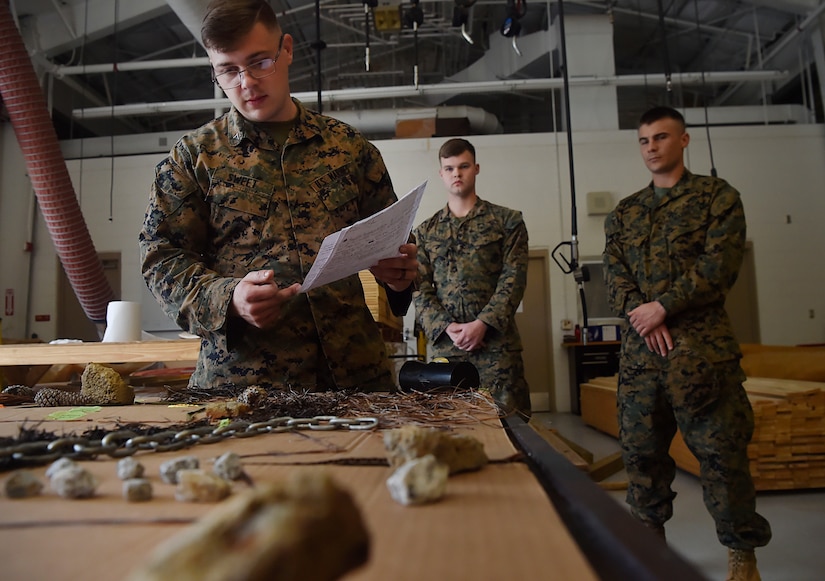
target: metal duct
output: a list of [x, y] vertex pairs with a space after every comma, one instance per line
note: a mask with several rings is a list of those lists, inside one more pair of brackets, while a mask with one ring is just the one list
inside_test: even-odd
[[108, 303], [115, 298], [93, 244], [80, 209], [47, 107], [46, 101], [21, 36], [14, 22], [7, 0], [0, 0], [0, 92], [25, 159], [27, 170], [40, 208], [57, 252], [71, 285], [87, 317], [95, 323], [105, 322]]

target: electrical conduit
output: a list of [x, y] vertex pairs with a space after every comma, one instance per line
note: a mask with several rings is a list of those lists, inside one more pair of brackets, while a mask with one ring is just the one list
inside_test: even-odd
[[107, 306], [115, 297], [105, 275], [78, 203], [47, 107], [46, 102], [21, 36], [14, 22], [7, 0], [0, 0], [0, 95], [6, 107], [26, 163], [27, 170], [40, 208], [57, 252], [72, 287], [87, 317], [95, 323], [105, 323]]

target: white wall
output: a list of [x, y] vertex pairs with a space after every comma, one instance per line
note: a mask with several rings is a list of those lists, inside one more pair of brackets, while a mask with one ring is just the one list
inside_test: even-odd
[[[730, 181], [742, 193], [755, 257], [762, 341], [769, 344], [825, 343], [825, 226], [825, 128], [821, 124], [715, 128], [710, 131], [718, 175]], [[483, 198], [524, 211], [531, 247], [552, 250], [560, 241], [570, 240], [570, 186], [565, 134], [472, 136], [481, 168], [477, 190]], [[155, 165], [163, 154], [70, 161], [69, 167], [96, 250], [122, 252], [122, 299], [141, 301], [145, 293], [139, 272], [137, 238]], [[587, 216], [585, 198], [588, 191], [611, 191], [616, 200], [644, 186], [650, 180], [637, 151], [635, 131], [582, 132], [573, 136], [580, 256], [600, 255], [603, 245], [603, 216]], [[0, 289], [15, 288], [16, 314], [3, 317], [3, 334], [8, 337], [22, 337], [26, 333], [24, 299], [28, 287], [25, 274], [28, 255], [23, 250], [30, 187], [25, 176], [25, 166], [9, 125], [2, 125], [0, 138], [0, 225], [3, 241], [0, 250]], [[416, 224], [445, 205], [445, 193], [438, 173], [437, 150], [444, 138], [377, 141], [400, 195], [428, 178], [429, 184], [416, 220]], [[28, 330], [49, 341], [54, 335], [57, 258], [41, 218], [38, 214], [31, 282], [32, 298]], [[561, 319], [579, 319], [574, 280], [552, 265], [550, 279], [557, 410], [569, 409], [567, 356], [561, 347]], [[706, 174], [711, 171], [705, 130], [693, 129], [687, 162], [692, 171]], [[33, 322], [37, 314], [50, 314], [49, 322]]]

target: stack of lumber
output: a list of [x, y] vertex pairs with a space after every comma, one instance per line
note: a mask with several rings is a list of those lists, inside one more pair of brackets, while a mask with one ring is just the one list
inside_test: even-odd
[[773, 402], [760, 401], [754, 405], [755, 429], [751, 443], [748, 448], [752, 474], [759, 490], [775, 490], [825, 487], [825, 392], [823, 388], [787, 394], [784, 400]]
[[[744, 385], [754, 410], [755, 429], [748, 451], [756, 490], [787, 490], [825, 487], [825, 383], [821, 382], [749, 377]], [[618, 438], [618, 424], [616, 406], [617, 376], [594, 379], [581, 385], [581, 416], [586, 424]], [[679, 467], [695, 475], [699, 473], [698, 462], [685, 444], [678, 431], [669, 451]]]
[[402, 318], [394, 315], [391, 311], [384, 287], [378, 284], [375, 277], [367, 270], [359, 272], [359, 276], [364, 292], [366, 303], [375, 321], [384, 326], [397, 330], [401, 330], [403, 325]]

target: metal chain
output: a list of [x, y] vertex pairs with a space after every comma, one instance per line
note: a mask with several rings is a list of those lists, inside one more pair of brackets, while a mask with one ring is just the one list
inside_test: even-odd
[[41, 440], [0, 448], [0, 462], [10, 458], [14, 463], [31, 464], [44, 464], [62, 457], [74, 459], [89, 459], [104, 454], [116, 459], [132, 455], [140, 451], [166, 452], [179, 450], [200, 444], [212, 444], [232, 437], [245, 438], [263, 434], [302, 430], [332, 431], [337, 429], [356, 430], [371, 430], [377, 427], [378, 419], [373, 417], [355, 418], [340, 418], [336, 416], [317, 416], [310, 418], [295, 418], [285, 416], [259, 422], [236, 421], [215, 426], [204, 426], [184, 429], [180, 431], [165, 431], [149, 435], [139, 435], [129, 430], [112, 431], [99, 440], [80, 437], [64, 437], [52, 440]]

